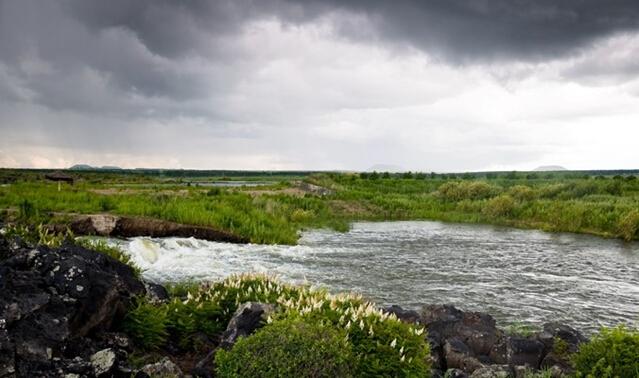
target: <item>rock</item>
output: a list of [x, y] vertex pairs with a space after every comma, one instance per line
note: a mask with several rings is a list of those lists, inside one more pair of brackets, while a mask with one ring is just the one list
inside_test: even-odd
[[174, 363], [167, 357], [165, 357], [160, 361], [153, 364], [149, 364], [143, 367], [140, 371], [150, 377], [175, 378], [180, 378], [184, 377], [184, 375], [178, 366]]
[[[431, 346], [431, 360], [435, 368], [458, 368], [470, 373], [485, 364], [490, 364], [495, 362], [490, 356], [493, 351], [504, 339], [503, 332], [496, 328], [495, 320], [488, 314], [476, 312], [464, 312], [450, 305], [430, 305], [424, 307], [422, 313], [422, 323], [426, 326], [428, 333], [428, 339]], [[506, 363], [505, 349], [502, 354], [504, 355], [502, 363]]]
[[69, 224], [61, 224], [53, 225], [48, 228], [55, 232], [65, 232], [68, 227], [75, 235], [94, 235], [120, 237], [134, 237], [138, 236], [161, 237], [193, 237], [206, 240], [213, 241], [236, 243], [246, 243], [250, 240], [228, 232], [208, 227], [194, 226], [167, 221], [159, 219], [139, 217], [135, 217], [115, 216], [107, 214], [96, 214], [94, 215], [80, 215], [73, 218]]
[[93, 354], [90, 358], [90, 362], [96, 376], [101, 376], [109, 372], [113, 369], [116, 362], [116, 356], [115, 352], [111, 349], [104, 349]]
[[468, 346], [459, 338], [454, 337], [445, 341], [443, 349], [447, 368], [456, 368], [468, 373], [471, 373], [484, 366], [477, 358], [473, 356]]
[[582, 333], [571, 327], [560, 323], [545, 323], [542, 331], [537, 335], [537, 339], [541, 342], [548, 348], [552, 347], [555, 341], [555, 338], [558, 338], [565, 342], [569, 353], [575, 353], [578, 349], [579, 344], [587, 342], [588, 340]]
[[488, 365], [490, 366], [485, 366], [474, 371], [470, 376], [470, 378], [509, 378], [514, 377], [514, 371], [510, 366], [506, 365]]
[[459, 369], [448, 369], [444, 375], [445, 378], [467, 378], [470, 376], [463, 371]]
[[561, 371], [561, 375], [569, 375], [573, 373], [573, 369], [570, 360], [570, 355], [578, 351], [580, 344], [589, 340], [578, 331], [573, 328], [563, 324], [557, 323], [548, 323], [543, 326], [543, 330], [537, 336], [537, 340], [544, 345], [545, 356], [540, 363], [540, 368], [544, 369], [548, 368], [557, 372]]
[[422, 312], [422, 322], [427, 327], [429, 335], [431, 335], [433, 342], [443, 344], [446, 339], [453, 337], [459, 337], [470, 349], [472, 353], [477, 356], [488, 356], [494, 346], [503, 336], [503, 332], [496, 328], [495, 320], [488, 314], [476, 312], [463, 312], [450, 305], [432, 305], [425, 306]]
[[421, 316], [417, 311], [411, 310], [406, 310], [401, 307], [397, 305], [392, 305], [381, 310], [386, 313], [393, 314], [399, 319], [404, 322], [409, 323], [419, 323], [421, 320]]
[[527, 366], [534, 369], [538, 369], [542, 360], [544, 351], [544, 345], [539, 341], [534, 339], [510, 337], [507, 343], [507, 361], [510, 366]]
[[436, 369], [431, 369], [431, 378], [444, 378], [444, 373], [442, 370]]
[[265, 324], [268, 317], [275, 309], [274, 305], [254, 302], [249, 302], [239, 305], [235, 313], [229, 323], [225, 332], [223, 333], [220, 346], [227, 349], [233, 346], [238, 338], [247, 336], [253, 333], [256, 329], [260, 328]]
[[169, 295], [167, 290], [161, 285], [155, 283], [144, 281], [144, 285], [146, 290], [146, 295], [150, 302], [158, 304], [161, 303], [165, 303], [169, 301]]
[[138, 280], [130, 267], [100, 253], [72, 245], [66, 245], [60, 248], [52, 249], [45, 247], [29, 248], [20, 244], [1, 242], [0, 246], [10, 257], [0, 262], [0, 351], [0, 372], [15, 371], [16, 376], [48, 376], [47, 372], [58, 371], [83, 375], [90, 371], [89, 357], [96, 352], [106, 348], [105, 341], [96, 336], [110, 330], [112, 324], [123, 317], [133, 297], [146, 293], [143, 284]]

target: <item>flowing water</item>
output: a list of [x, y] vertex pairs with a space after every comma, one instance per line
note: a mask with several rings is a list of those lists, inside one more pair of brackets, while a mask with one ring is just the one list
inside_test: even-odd
[[138, 238], [119, 242], [144, 271], [144, 277], [157, 282], [171, 282], [187, 280], [218, 280], [233, 273], [248, 272], [264, 272], [274, 274], [286, 281], [327, 287], [332, 291], [353, 291], [361, 293], [379, 304], [395, 304], [417, 309], [426, 303], [451, 303], [463, 309], [489, 312], [502, 324], [517, 322], [538, 324], [548, 321], [562, 321], [589, 332], [596, 330], [602, 325], [610, 326], [622, 322], [639, 326], [639, 244], [572, 234], [551, 234], [537, 231], [420, 221], [404, 222], [356, 223], [348, 233], [319, 230], [304, 233], [299, 246], [236, 245], [181, 238], [154, 239]]

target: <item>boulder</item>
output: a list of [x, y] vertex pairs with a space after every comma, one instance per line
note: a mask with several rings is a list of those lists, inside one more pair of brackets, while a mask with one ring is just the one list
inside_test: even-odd
[[97, 377], [103, 376], [112, 371], [116, 364], [116, 353], [112, 349], [108, 348], [109, 349], [104, 349], [97, 352], [90, 357], [90, 362], [93, 369], [94, 373]]
[[488, 365], [480, 368], [474, 371], [470, 376], [470, 378], [509, 378], [514, 377], [514, 372], [512, 368], [508, 365]]
[[[435, 368], [458, 368], [470, 373], [485, 364], [495, 363], [490, 356], [493, 351], [504, 339], [503, 332], [496, 328], [495, 320], [488, 314], [476, 312], [464, 312], [450, 305], [429, 305], [424, 307], [422, 311], [421, 322], [426, 326], [428, 339], [431, 346], [431, 360]], [[504, 357], [502, 363], [506, 363], [506, 358]]]
[[144, 285], [146, 290], [146, 296], [148, 300], [152, 303], [157, 304], [164, 303], [168, 302], [170, 298], [167, 290], [161, 285], [152, 282], [144, 281]]
[[393, 305], [382, 309], [382, 311], [386, 313], [393, 314], [399, 319], [404, 322], [409, 323], [419, 323], [421, 320], [420, 314], [417, 311], [413, 310], [404, 309], [397, 305]]
[[110, 331], [112, 324], [123, 317], [133, 297], [145, 293], [144, 286], [136, 277], [132, 268], [103, 254], [73, 245], [53, 249], [42, 246], [32, 249], [20, 243], [2, 241], [0, 245], [3, 254], [10, 257], [0, 262], [0, 348], [0, 372], [10, 373], [14, 371], [17, 376], [45, 376], [54, 371], [84, 375], [92, 375], [90, 357], [100, 350], [107, 348], [105, 340], [95, 336]]
[[275, 305], [255, 302], [249, 302], [239, 305], [222, 336], [220, 346], [229, 350], [234, 345], [238, 338], [248, 336], [265, 324], [269, 315], [275, 311]]
[[558, 323], [548, 323], [544, 324], [542, 332], [537, 334], [537, 340], [544, 345], [544, 353], [545, 355], [540, 363], [540, 368], [545, 369], [550, 369], [556, 373], [560, 371], [564, 376], [572, 373], [573, 369], [570, 360], [570, 355], [578, 351], [580, 344], [589, 340], [580, 332], [569, 326]]
[[180, 368], [167, 357], [156, 363], [146, 365], [139, 371], [150, 377], [175, 378], [180, 378], [184, 377], [184, 375]]
[[444, 375], [445, 378], [467, 378], [469, 377], [467, 373], [459, 369], [448, 369]]
[[544, 344], [537, 340], [533, 339], [514, 337], [509, 337], [507, 343], [507, 363], [512, 366], [526, 366], [535, 369], [539, 368], [541, 361], [544, 356]]
[[443, 349], [447, 367], [463, 370], [464, 372], [471, 373], [484, 366], [477, 358], [473, 356], [469, 347], [459, 338], [455, 337], [446, 340]]

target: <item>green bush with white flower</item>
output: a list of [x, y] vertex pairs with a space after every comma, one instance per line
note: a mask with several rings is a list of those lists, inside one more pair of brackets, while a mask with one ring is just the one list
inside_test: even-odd
[[[249, 301], [276, 304], [278, 311], [268, 322], [284, 322], [299, 319], [324, 327], [331, 327], [344, 333], [346, 343], [352, 352], [354, 376], [428, 376], [430, 370], [429, 359], [429, 345], [425, 338], [424, 328], [403, 323], [393, 315], [381, 311], [358, 295], [350, 294], [333, 295], [324, 290], [286, 284], [266, 275], [236, 275], [214, 284], [182, 285], [171, 289], [173, 299], [168, 303], [154, 306], [164, 309], [158, 313], [166, 314], [163, 321], [164, 327], [155, 327], [159, 332], [169, 336], [156, 338], [146, 332], [138, 332], [145, 336], [145, 340], [155, 340], [162, 342], [177, 340], [182, 348], [198, 347], [189, 343], [195, 333], [202, 333], [212, 336], [219, 335], [226, 327], [238, 305]], [[135, 318], [141, 314], [134, 311], [126, 318], [125, 327], [135, 340], [136, 330], [143, 322]], [[163, 345], [152, 345], [159, 348]]]

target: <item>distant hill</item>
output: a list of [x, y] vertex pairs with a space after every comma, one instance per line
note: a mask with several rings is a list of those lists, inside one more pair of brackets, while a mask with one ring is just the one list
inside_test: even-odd
[[85, 164], [77, 164], [70, 167], [69, 170], [121, 170], [122, 168], [115, 166], [108, 166], [96, 167]]
[[394, 165], [384, 164], [377, 164], [365, 170], [368, 172], [389, 172], [391, 173], [402, 172], [404, 171], [402, 167]]
[[549, 165], [547, 166], [540, 166], [534, 169], [534, 171], [541, 171], [539, 172], [548, 171], [566, 171], [568, 170], [564, 167], [556, 165]]

